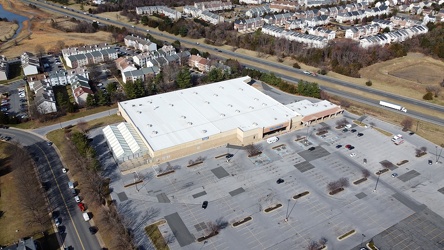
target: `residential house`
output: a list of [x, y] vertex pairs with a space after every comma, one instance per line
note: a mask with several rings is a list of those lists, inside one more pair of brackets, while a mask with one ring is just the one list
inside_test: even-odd
[[382, 6], [372, 8], [365, 11], [366, 18], [367, 17], [374, 17], [383, 15], [387, 15], [391, 12], [390, 11], [389, 7], [385, 5], [380, 5]]
[[190, 15], [194, 17], [198, 17], [201, 14], [202, 10], [195, 7], [193, 6], [187, 5], [183, 7], [183, 10], [184, 14]]
[[83, 51], [84, 53], [75, 54], [67, 56], [65, 59], [66, 65], [71, 68], [76, 68], [88, 65], [101, 63], [103, 62], [110, 61], [114, 60], [118, 58], [118, 54], [116, 50], [112, 48], [107, 48], [109, 49], [96, 50], [88, 52]]
[[157, 45], [149, 40], [150, 39], [142, 38], [135, 36], [127, 35], [124, 39], [125, 45], [129, 47], [134, 47], [132, 48], [138, 49], [142, 51], [153, 51], [157, 50]]
[[360, 46], [364, 48], [368, 48], [372, 46], [383, 46], [390, 43], [395, 42], [401, 42], [414, 36], [427, 33], [429, 29], [424, 25], [418, 25], [411, 27], [397, 30], [383, 34], [379, 34], [374, 36], [365, 37], [360, 40]]
[[133, 64], [134, 63], [128, 60], [128, 59], [124, 57], [121, 57], [115, 60], [115, 61], [117, 69], [121, 71], [122, 76], [124, 79], [124, 73], [128, 71], [138, 70], [137, 69], [137, 67]]
[[246, 11], [245, 15], [250, 18], [256, 17], [260, 17], [264, 15], [272, 12], [269, 6], [270, 5], [263, 5], [265, 6], [260, 6], [252, 8]]
[[287, 22], [288, 21], [294, 20], [295, 18], [293, 14], [294, 13], [285, 13], [283, 14], [278, 14], [266, 16], [263, 18], [264, 22], [270, 25], [284, 26]]
[[437, 21], [440, 22], [444, 22], [444, 9], [441, 9], [436, 15]]
[[356, 10], [358, 11], [347, 12], [343, 12], [338, 14], [335, 19], [336, 19], [336, 21], [340, 23], [351, 22], [357, 22], [361, 21], [365, 16], [366, 18], [366, 12], [362, 10]]
[[57, 112], [56, 101], [56, 100], [51, 84], [46, 80], [39, 80], [41, 81], [36, 81], [34, 84], [34, 94], [35, 92], [34, 102], [37, 108], [37, 111], [42, 114], [47, 114], [55, 112]]
[[101, 50], [114, 48], [114, 46], [106, 43], [100, 43], [102, 44], [88, 45], [87, 45], [79, 47], [71, 47], [63, 49], [62, 50], [62, 54], [64, 59], [67, 60], [68, 57], [72, 55], [84, 54], [95, 51], [99, 51]]
[[247, 32], [254, 31], [258, 29], [263, 27], [264, 23], [264, 20], [260, 17], [255, 17], [257, 18], [243, 19], [239, 19], [234, 22], [234, 29], [238, 31], [239, 32]]
[[267, 25], [262, 28], [262, 33], [270, 35], [275, 37], [282, 38], [292, 41], [294, 41], [305, 44], [307, 47], [316, 48], [323, 48], [327, 45], [328, 41], [326, 37], [300, 33], [299, 32], [287, 31], [279, 27], [268, 25]]
[[297, 2], [289, 1], [275, 1], [271, 3], [270, 2], [270, 7], [271, 11], [275, 12], [288, 11], [292, 12], [298, 9], [299, 8], [299, 4]]
[[188, 65], [192, 68], [196, 68], [200, 71], [202, 72], [206, 72], [210, 71], [210, 65], [211, 67], [210, 60], [205, 58], [204, 58], [199, 55], [191, 55], [188, 62], [189, 62]]
[[127, 71], [122, 74], [122, 79], [124, 83], [131, 81], [133, 82], [137, 80], [146, 81], [146, 80], [155, 76], [160, 73], [160, 68], [156, 66], [142, 68], [138, 70]]
[[248, 5], [252, 4], [256, 5], [265, 3], [269, 3], [273, 1], [271, 0], [239, 0], [240, 5], [241, 4], [244, 3]]
[[87, 79], [82, 77], [78, 77], [76, 82], [74, 82], [71, 86], [71, 87], [75, 102], [81, 107], [84, 107], [86, 104], [86, 102], [88, 95], [93, 95], [93, 91], [92, 91]]
[[364, 37], [370, 36], [374, 36], [378, 34], [380, 30], [380, 28], [378, 25], [374, 24], [369, 24], [371, 25], [366, 25], [350, 27], [350, 28], [346, 30], [345, 34], [345, 38], [356, 40], [358, 40]]
[[204, 11], [202, 11], [199, 17], [203, 20], [210, 23], [215, 25], [224, 22], [224, 17], [213, 13], [206, 10]]
[[327, 29], [320, 27], [309, 27], [311, 28], [307, 29], [308, 34], [315, 35], [315, 36], [319, 36], [327, 38], [327, 40], [331, 40], [335, 39], [336, 32], [332, 30]]
[[37, 74], [39, 73], [40, 64], [40, 60], [36, 56], [29, 52], [24, 52], [20, 57], [21, 62], [23, 71], [25, 76], [27, 76]]
[[304, 1], [300, 1], [301, 4], [301, 2], [307, 7], [313, 7], [322, 6], [338, 4], [336, 0], [302, 0]]
[[329, 17], [326, 15], [322, 15], [320, 16], [316, 16], [312, 18], [309, 18], [305, 19], [305, 22], [306, 26], [310, 26], [312, 27], [326, 25], [330, 23]]
[[3, 55], [1, 55], [0, 58], [0, 81], [7, 80], [9, 75], [9, 64], [6, 57]]
[[430, 22], [432, 23], [436, 23], [437, 21], [437, 20], [436, 16], [430, 15], [425, 15], [423, 19], [423, 24], [426, 25]]
[[394, 24], [389, 20], [375, 19], [373, 20], [372, 20], [371, 24], [375, 24], [379, 26], [382, 30], [383, 29], [389, 28], [390, 30], [390, 31], [394, 29]]

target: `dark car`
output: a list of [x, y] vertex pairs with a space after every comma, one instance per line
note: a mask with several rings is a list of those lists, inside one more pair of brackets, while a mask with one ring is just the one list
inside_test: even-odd
[[358, 133], [357, 136], [359, 137], [361, 137], [365, 134], [361, 133]]
[[432, 160], [428, 160], [428, 164], [431, 165], [433, 164]]
[[342, 145], [336, 145], [336, 149], [337, 147], [338, 149], [342, 147]]
[[344, 132], [348, 132], [348, 130], [349, 129], [345, 128], [341, 131]]
[[77, 195], [77, 190], [75, 189], [71, 189], [71, 193], [75, 196]]
[[94, 226], [91, 226], [90, 228], [89, 226], [89, 230], [91, 234], [96, 234], [98, 230], [98, 228]]
[[208, 207], [208, 201], [204, 201], [202, 204], [202, 208], [205, 209]]
[[278, 184], [280, 184], [284, 182], [285, 181], [281, 178], [280, 178], [275, 182]]
[[315, 147], [311, 147], [307, 150], [310, 151], [314, 151], [315, 149]]
[[349, 150], [353, 150], [355, 147], [354, 146], [350, 146], [349, 149]]
[[231, 154], [226, 154], [225, 158], [226, 156], [226, 159], [229, 159], [233, 157], [235, 155]]
[[351, 133], [354, 133], [358, 131], [355, 129], [353, 129], [352, 128]]

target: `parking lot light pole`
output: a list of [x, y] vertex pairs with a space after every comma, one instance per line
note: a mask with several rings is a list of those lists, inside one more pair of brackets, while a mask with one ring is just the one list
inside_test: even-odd
[[377, 181], [374, 189], [373, 192], [376, 192], [377, 187], [379, 180], [381, 174], [379, 170], [378, 173], [379, 173], [378, 176]]
[[365, 236], [366, 238], [365, 234], [362, 234], [362, 238], [360, 246], [361, 248], [363, 243]]
[[290, 211], [288, 211], [289, 206], [290, 202], [290, 199], [288, 199], [288, 203], [286, 217], [284, 221], [287, 222], [288, 222], [289, 217], [293, 210], [296, 204], [296, 200], [292, 207]]

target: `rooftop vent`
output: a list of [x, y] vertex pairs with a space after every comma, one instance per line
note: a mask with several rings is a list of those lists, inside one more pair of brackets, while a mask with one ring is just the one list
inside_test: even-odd
[[168, 104], [172, 107], [175, 105], [171, 103], [172, 104]]
[[240, 88], [237, 90], [242, 91], [243, 91], [243, 88]]
[[220, 115], [221, 117], [225, 117], [225, 114], [221, 113]]
[[158, 134], [158, 131], [152, 131], [152, 134]]
[[210, 104], [210, 102], [209, 101], [205, 101], [206, 104]]
[[233, 107], [233, 105], [232, 104], [228, 104], [229, 107]]
[[213, 96], [217, 97], [219, 95], [217, 94], [213, 94]]
[[132, 104], [132, 107], [135, 107], [135, 104]]
[[157, 106], [153, 109], [155, 110], [159, 108], [159, 106]]
[[152, 124], [147, 124], [148, 127], [152, 127]]
[[249, 109], [254, 109], [254, 107], [253, 106], [249, 106]]
[[139, 104], [139, 106], [142, 106], [142, 104]]
[[201, 130], [202, 133], [207, 133], [207, 130]]
[[150, 100], [146, 101], [150, 104], [152, 104], [152, 101]]
[[236, 113], [240, 113], [240, 110], [235, 110]]
[[274, 120], [277, 120], [277, 118], [274, 118]]
[[223, 86], [219, 86], [220, 89], [224, 89], [224, 87]]
[[260, 100], [258, 98], [254, 98], [255, 102], [256, 101]]
[[142, 111], [136, 111], [140, 114], [142, 114]]
[[197, 95], [199, 93], [197, 92], [192, 92]]
[[262, 103], [262, 106], [267, 106], [267, 104], [266, 103]]
[[182, 115], [181, 118], [186, 119], [186, 116]]
[[255, 122], [251, 125], [256, 126], [259, 124]]
[[193, 125], [193, 123], [191, 122], [186, 123], [189, 125]]

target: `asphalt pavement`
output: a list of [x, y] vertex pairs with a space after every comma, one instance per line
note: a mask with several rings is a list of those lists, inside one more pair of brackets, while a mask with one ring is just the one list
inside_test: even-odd
[[55, 149], [51, 146], [42, 138], [32, 133], [12, 128], [8, 129], [1, 129], [0, 134], [12, 137], [12, 141], [16, 141], [20, 144], [29, 152], [33, 159], [37, 163], [40, 180], [47, 185], [47, 194], [49, 205], [51, 210], [56, 212], [61, 221], [61, 225], [65, 230], [65, 234], [59, 234], [59, 239], [64, 246], [71, 246], [75, 250], [97, 250], [101, 248], [96, 237], [89, 232], [90, 223], [84, 221], [82, 214], [75, 201], [73, 195], [70, 191], [67, 184], [69, 179], [67, 174], [62, 173], [63, 166]]

